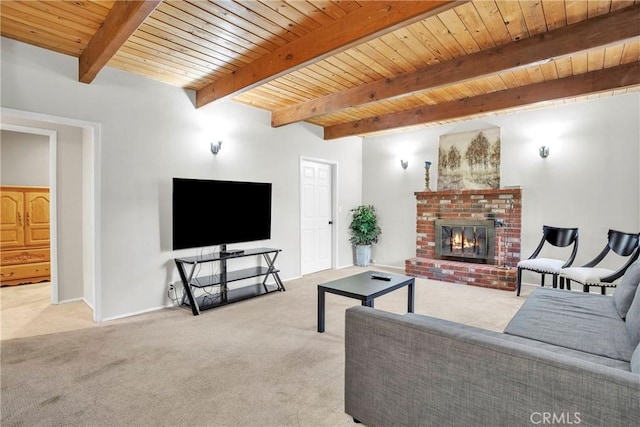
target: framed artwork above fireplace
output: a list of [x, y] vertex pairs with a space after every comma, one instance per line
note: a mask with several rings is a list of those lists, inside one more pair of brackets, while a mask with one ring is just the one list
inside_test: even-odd
[[438, 174], [437, 191], [458, 190], [500, 189], [500, 155], [501, 149], [500, 128], [496, 127], [476, 131], [444, 135], [440, 136], [438, 162]]

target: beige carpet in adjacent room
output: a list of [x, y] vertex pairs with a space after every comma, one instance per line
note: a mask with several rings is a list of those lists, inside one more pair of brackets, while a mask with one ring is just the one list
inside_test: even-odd
[[0, 287], [0, 315], [1, 321], [0, 338], [4, 340], [86, 328], [94, 326], [92, 309], [83, 301], [79, 300], [56, 305], [51, 305], [51, 284], [47, 282], [14, 286]]
[[[316, 333], [316, 284], [359, 272], [361, 268], [353, 267], [313, 274], [285, 283], [287, 292], [276, 293], [207, 311], [196, 317], [184, 308], [174, 308], [78, 330], [5, 340], [1, 342], [1, 426], [332, 426], [353, 425], [352, 419], [344, 413], [344, 310], [359, 303], [355, 300], [328, 294], [326, 301], [326, 333]], [[531, 291], [525, 287], [521, 298], [510, 292], [418, 279], [416, 289], [416, 312], [501, 331]], [[401, 313], [406, 312], [407, 289], [401, 289], [376, 300], [376, 308]]]

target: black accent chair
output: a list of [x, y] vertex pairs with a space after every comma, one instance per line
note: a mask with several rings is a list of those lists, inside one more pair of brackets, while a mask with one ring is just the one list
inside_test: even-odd
[[[609, 230], [607, 243], [603, 250], [592, 260], [586, 264], [580, 267], [563, 268], [560, 273], [560, 285], [562, 288], [565, 282], [567, 289], [571, 290], [571, 281], [577, 282], [583, 285], [583, 292], [589, 292], [591, 286], [599, 286], [601, 289], [601, 294], [605, 296], [607, 287], [617, 287], [615, 281], [624, 275], [629, 266], [637, 259], [640, 254], [639, 242], [640, 240], [640, 234], [636, 233], [627, 233], [615, 230]], [[597, 266], [607, 255], [611, 251], [622, 257], [628, 257], [628, 261], [623, 266], [616, 270], [599, 267]]]
[[[578, 228], [567, 228], [555, 227], [544, 225], [542, 238], [538, 246], [533, 253], [528, 259], [520, 261], [517, 265], [517, 284], [516, 288], [517, 296], [520, 296], [521, 287], [522, 271], [527, 270], [541, 274], [541, 286], [545, 286], [545, 274], [551, 274], [553, 278], [553, 287], [556, 288], [558, 284], [558, 275], [562, 268], [568, 267], [572, 264], [576, 256], [578, 248]], [[570, 255], [566, 260], [549, 258], [538, 257], [545, 243], [558, 247], [563, 248], [573, 245], [572, 251]]]

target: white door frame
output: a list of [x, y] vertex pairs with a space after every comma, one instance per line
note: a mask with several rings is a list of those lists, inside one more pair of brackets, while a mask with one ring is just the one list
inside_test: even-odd
[[[99, 207], [100, 195], [100, 150], [101, 128], [100, 123], [72, 119], [50, 115], [6, 108], [0, 108], [2, 120], [9, 119], [29, 120], [83, 128], [83, 149], [90, 149], [89, 176], [90, 182], [86, 183], [89, 192], [82, 192], [90, 199], [88, 203], [83, 203], [83, 218], [93, 224], [91, 232], [83, 231], [83, 246], [88, 262], [83, 264], [83, 268], [89, 268], [89, 272], [84, 272], [83, 277], [88, 279], [92, 282], [93, 292], [93, 322], [102, 322], [102, 300], [100, 252], [100, 211]], [[0, 128], [3, 129], [49, 136], [50, 148], [50, 216], [51, 256], [52, 304], [59, 304], [58, 276], [57, 231], [57, 155], [57, 132], [53, 130], [14, 125], [2, 122]]]
[[[299, 167], [299, 192], [300, 196], [299, 207], [299, 215], [300, 221], [299, 225], [300, 237], [300, 254], [302, 254], [302, 238], [303, 232], [302, 228], [303, 208], [303, 185], [302, 180], [303, 162], [307, 161], [312, 162], [329, 165], [331, 172], [331, 214], [332, 218], [331, 239], [331, 268], [336, 270], [338, 263], [338, 231], [339, 227], [338, 206], [338, 162], [329, 160], [303, 156], [300, 156]], [[302, 272], [302, 257], [300, 257], [300, 272]]]

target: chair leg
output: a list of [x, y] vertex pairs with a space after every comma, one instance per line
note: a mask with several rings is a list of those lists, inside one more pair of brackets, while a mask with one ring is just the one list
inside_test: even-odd
[[516, 291], [516, 295], [520, 297], [521, 285], [522, 270], [521, 268], [517, 268], [517, 274]]

